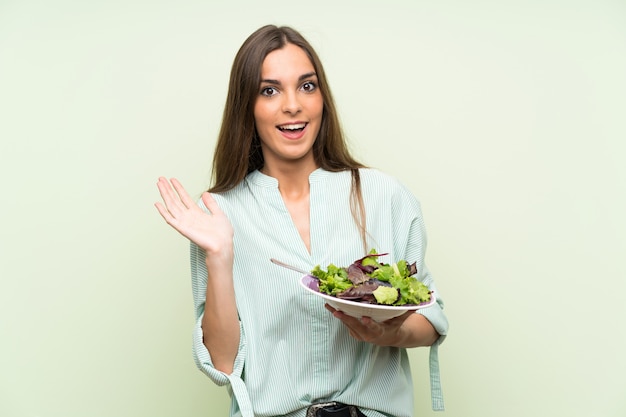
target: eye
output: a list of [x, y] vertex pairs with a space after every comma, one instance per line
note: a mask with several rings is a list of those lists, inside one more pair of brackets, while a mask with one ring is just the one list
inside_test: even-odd
[[260, 94], [264, 96], [271, 97], [277, 94], [278, 94], [278, 90], [276, 88], [269, 86], [262, 88]]
[[316, 90], [317, 89], [317, 85], [312, 81], [307, 81], [301, 87], [303, 91], [308, 92], [312, 92]]

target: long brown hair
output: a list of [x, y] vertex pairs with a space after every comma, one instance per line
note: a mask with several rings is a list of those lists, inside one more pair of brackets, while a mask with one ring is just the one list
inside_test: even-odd
[[258, 29], [245, 40], [235, 57], [231, 71], [228, 92], [220, 130], [214, 153], [212, 176], [212, 185], [208, 191], [217, 193], [227, 191], [235, 187], [251, 172], [263, 167], [264, 163], [260, 142], [255, 128], [254, 113], [254, 105], [259, 93], [262, 65], [266, 56], [271, 52], [282, 48], [288, 43], [298, 46], [307, 54], [317, 75], [318, 85], [323, 98], [324, 106], [320, 130], [313, 147], [314, 158], [319, 167], [328, 171], [336, 172], [350, 170], [352, 177], [350, 204], [352, 215], [360, 231], [365, 248], [367, 252], [365, 212], [358, 169], [366, 166], [352, 157], [347, 146], [333, 99], [321, 61], [313, 48], [301, 34], [290, 27], [267, 25]]

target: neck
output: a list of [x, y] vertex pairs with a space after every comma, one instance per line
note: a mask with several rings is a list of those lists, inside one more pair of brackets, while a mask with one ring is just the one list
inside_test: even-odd
[[315, 164], [300, 165], [290, 164], [282, 166], [264, 166], [261, 170], [264, 174], [273, 177], [277, 179], [279, 185], [279, 189], [284, 198], [294, 199], [298, 199], [305, 196], [308, 196], [310, 187], [309, 184], [309, 175], [318, 168]]

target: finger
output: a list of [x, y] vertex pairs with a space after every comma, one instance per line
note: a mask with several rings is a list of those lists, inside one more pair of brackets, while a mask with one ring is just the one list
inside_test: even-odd
[[338, 311], [328, 304], [325, 304], [324, 306], [326, 309], [332, 313], [335, 313], [333, 312]]
[[371, 317], [366, 316], [362, 316], [360, 321], [364, 326], [369, 327], [373, 325], [374, 325], [375, 321], [371, 319]]
[[351, 329], [349, 329], [349, 334], [355, 339], [360, 341], [364, 341], [363, 340], [360, 336], [360, 335], [355, 332]]
[[164, 177], [160, 177], [157, 183], [157, 187], [165, 205], [165, 206], [172, 216], [176, 217], [177, 212], [183, 209], [183, 206], [180, 202], [180, 200], [169, 182]]
[[201, 197], [203, 202], [206, 207], [210, 212], [213, 215], [220, 215], [220, 216], [224, 214], [217, 202], [214, 198], [211, 193], [207, 192], [204, 192]]
[[345, 324], [351, 328], [358, 330], [362, 329], [364, 326], [362, 323], [360, 318], [353, 317], [346, 314], [343, 314], [341, 318], [341, 319]]
[[325, 308], [333, 314], [333, 316], [343, 322], [346, 326], [351, 327], [352, 323], [359, 320], [353, 317], [348, 315], [342, 311], [334, 308], [327, 304], [325, 304]]
[[166, 209], [164, 205], [158, 202], [154, 204], [160, 214], [163, 218], [168, 224], [171, 224], [173, 217], [172, 217], [170, 212]]
[[174, 188], [177, 194], [179, 199], [183, 204], [187, 208], [192, 208], [196, 207], [196, 202], [192, 199], [183, 186], [176, 178], [171, 178], [170, 181]]
[[350, 316], [342, 312], [338, 311], [332, 314], [337, 318], [352, 332], [359, 335], [361, 339], [363, 335], [367, 331], [367, 327], [362, 324], [360, 319]]

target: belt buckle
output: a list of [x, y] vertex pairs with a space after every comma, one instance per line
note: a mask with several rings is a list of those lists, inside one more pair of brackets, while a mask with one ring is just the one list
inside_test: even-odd
[[334, 406], [338, 403], [334, 401], [330, 401], [332, 402], [328, 402], [311, 404], [307, 409], [306, 417], [317, 417], [317, 411], [326, 407], [333, 406]]

